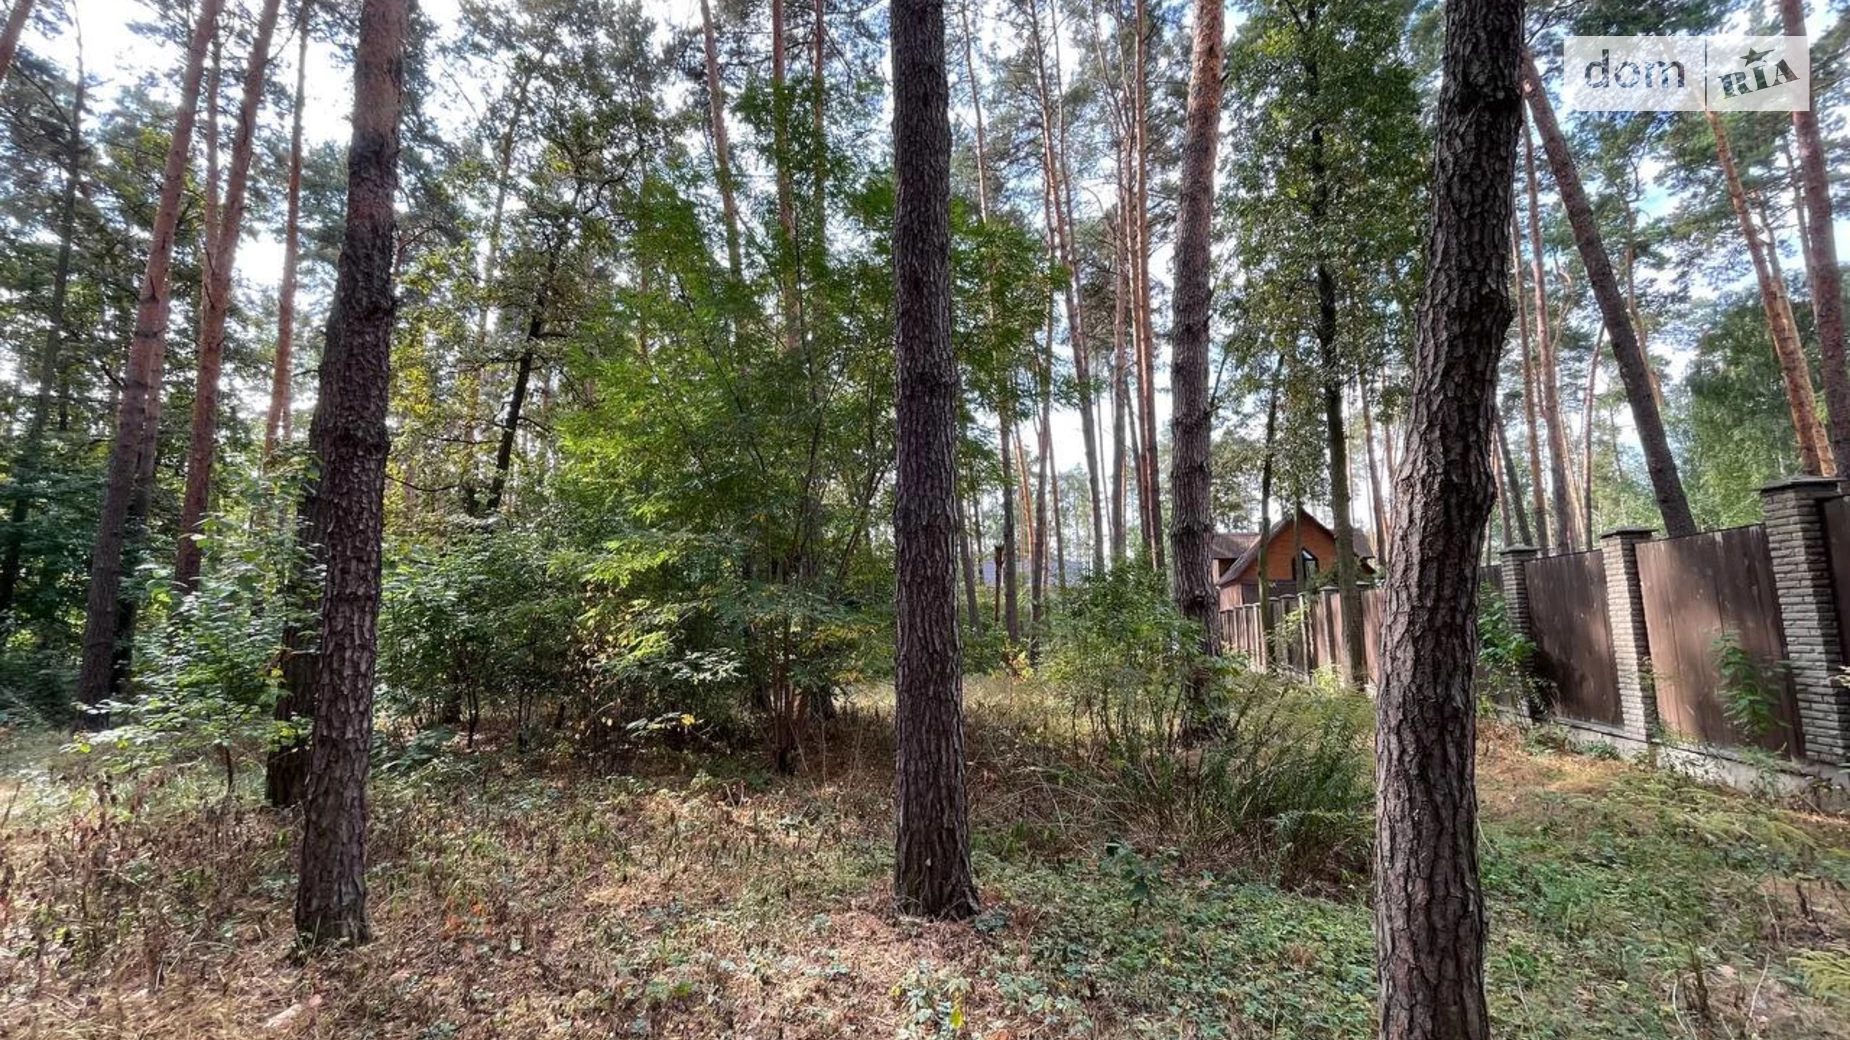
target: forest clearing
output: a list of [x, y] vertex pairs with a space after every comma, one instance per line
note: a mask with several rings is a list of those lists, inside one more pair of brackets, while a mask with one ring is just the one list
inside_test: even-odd
[[[1184, 1036], [1354, 1038], [1371, 1036], [1374, 995], [1363, 814], [1296, 850], [1268, 825], [1236, 836], [1186, 821], [1162, 822], [1071, 743], [1068, 713], [1031, 685], [997, 680], [970, 684], [973, 840], [985, 911], [967, 926], [894, 918], [890, 912], [891, 690], [865, 692], [845, 704], [810, 770], [792, 780], [708, 747], [656, 748], [615, 776], [559, 753], [513, 754], [497, 733], [477, 750], [391, 748], [375, 787], [373, 895], [379, 940], [346, 956], [304, 965], [292, 958], [288, 817], [256, 806], [249, 775], [229, 799], [210, 770], [163, 772], [108, 786], [69, 757], [47, 775], [41, 745], [8, 747], [3, 1029], [15, 1036], [514, 1036], [955, 1037]], [[1495, 727], [1484, 738], [1479, 776], [1490, 927], [1488, 978], [1497, 1035], [1516, 1037], [1754, 1037], [1816, 1040], [1850, 1036], [1850, 995], [1839, 982], [1850, 919], [1850, 824], [1551, 745], [1547, 731]], [[1366, 703], [1336, 709], [1366, 721]]]

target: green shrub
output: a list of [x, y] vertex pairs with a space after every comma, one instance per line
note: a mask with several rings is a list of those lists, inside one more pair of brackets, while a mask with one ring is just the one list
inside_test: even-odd
[[1533, 721], [1539, 723], [1547, 719], [1553, 709], [1553, 692], [1548, 683], [1532, 674], [1536, 645], [1518, 631], [1509, 616], [1506, 603], [1498, 590], [1487, 586], [1480, 591], [1478, 618], [1479, 646], [1477, 676], [1480, 694], [1495, 704], [1522, 712]]
[[1738, 631], [1729, 630], [1721, 633], [1711, 642], [1710, 651], [1720, 677], [1719, 693], [1724, 713], [1738, 734], [1748, 741], [1757, 740], [1771, 731], [1778, 721], [1775, 713], [1783, 692], [1782, 665], [1770, 666], [1757, 661], [1741, 644]]
[[143, 590], [132, 677], [122, 700], [106, 704], [110, 728], [76, 741], [75, 749], [113, 748], [129, 766], [210, 758], [222, 765], [229, 788], [240, 762], [258, 760], [277, 741], [291, 735], [285, 725], [272, 721], [272, 711], [280, 690], [282, 633], [291, 605], [281, 589], [281, 576], [298, 564], [291, 541], [277, 524], [250, 524], [216, 514], [207, 518], [204, 539], [207, 555], [197, 587], [187, 596], [174, 586], [168, 565], [149, 562], [138, 571], [136, 580]]
[[485, 709], [511, 713], [524, 743], [535, 731], [538, 705], [565, 694], [581, 605], [575, 575], [555, 564], [545, 521], [521, 524], [459, 520], [460, 526], [440, 548], [413, 547], [394, 555], [383, 581], [379, 668], [381, 703], [396, 713], [423, 720], [466, 724], [471, 740]]
[[[1043, 675], [1084, 723], [1084, 751], [1105, 771], [1109, 792], [1127, 826], [1143, 821], [1193, 829], [1203, 839], [1240, 837], [1272, 849], [1286, 874], [1359, 864], [1370, 829], [1371, 771], [1364, 748], [1372, 713], [1367, 699], [1350, 693], [1323, 692], [1293, 681], [1244, 671], [1231, 661], [1209, 657], [1201, 651], [1199, 628], [1171, 605], [1161, 576], [1143, 568], [1123, 567], [1087, 579], [1071, 596], [1058, 624]], [[1205, 736], [1189, 733], [1187, 683], [1194, 673], [1209, 676], [1208, 705], [1214, 719]]]

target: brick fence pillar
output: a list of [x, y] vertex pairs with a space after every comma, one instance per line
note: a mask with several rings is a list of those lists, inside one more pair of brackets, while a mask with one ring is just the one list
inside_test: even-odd
[[1797, 695], [1801, 728], [1807, 757], [1837, 764], [1850, 762], [1850, 691], [1838, 682], [1845, 658], [1822, 510], [1823, 503], [1841, 493], [1836, 479], [1802, 476], [1770, 485], [1761, 490], [1765, 529], [1784, 630], [1787, 660]]
[[1515, 545], [1504, 548], [1500, 554], [1501, 560], [1500, 583], [1507, 615], [1515, 631], [1526, 639], [1533, 641], [1533, 635], [1525, 564], [1539, 555], [1539, 550], [1530, 546]]
[[1654, 530], [1646, 527], [1624, 527], [1605, 532], [1600, 539], [1605, 578], [1608, 620], [1615, 662], [1622, 728], [1633, 739], [1649, 742], [1657, 726], [1658, 717], [1654, 691], [1650, 678], [1650, 655], [1636, 551], [1638, 543], [1651, 540]]

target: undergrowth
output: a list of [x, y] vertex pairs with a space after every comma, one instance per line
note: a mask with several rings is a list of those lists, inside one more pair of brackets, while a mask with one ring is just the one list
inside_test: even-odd
[[[1243, 1037], [1367, 1038], [1372, 1032], [1373, 972], [1365, 858], [1315, 871], [1292, 866], [1283, 820], [1228, 827], [1229, 815], [1157, 817], [1063, 698], [1038, 681], [998, 679], [968, 689], [973, 825], [984, 913], [961, 926], [897, 918], [890, 912], [891, 722], [888, 694], [865, 690], [846, 705], [795, 779], [719, 747], [659, 745], [636, 757], [627, 775], [601, 775], [570, 754], [516, 753], [514, 733], [387, 748], [374, 788], [371, 885], [377, 943], [301, 964], [290, 949], [295, 819], [256, 807], [255, 776], [228, 797], [211, 762], [109, 777], [105, 762], [49, 757], [46, 745], [19, 746], [6, 761], [0, 903], [0, 1035], [230, 1037], [234, 1036]], [[1480, 745], [1483, 880], [1491, 924], [1488, 976], [1496, 1036], [1850, 1038], [1843, 970], [1850, 933], [1850, 826], [1610, 761], [1524, 746], [1515, 734], [1491, 728]]]

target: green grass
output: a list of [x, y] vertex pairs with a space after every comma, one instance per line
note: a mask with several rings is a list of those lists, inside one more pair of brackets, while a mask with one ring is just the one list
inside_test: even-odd
[[[289, 957], [294, 818], [256, 808], [250, 782], [228, 801], [212, 766], [112, 780], [46, 773], [43, 745], [4, 760], [23, 795], [0, 840], [0, 1034], [36, 1027], [38, 1036], [575, 1036], [1370, 1037], [1374, 986], [1366, 878], [1341, 870], [1283, 886], [1280, 862], [1254, 841], [1141, 827], [1060, 743], [1058, 719], [1031, 711], [1027, 690], [978, 690], [970, 724], [976, 855], [985, 913], [960, 926], [895, 918], [888, 910], [890, 791], [888, 717], [862, 704], [831, 731], [826, 774], [817, 748], [808, 775], [777, 780], [756, 760], [697, 750], [646, 755], [634, 776], [593, 776], [563, 757], [454, 753], [375, 786], [372, 946], [302, 965]], [[1613, 762], [1526, 747], [1516, 735], [1491, 733], [1481, 751], [1483, 883], [1490, 914], [1489, 989], [1498, 1038], [1849, 1038], [1850, 825]]]

